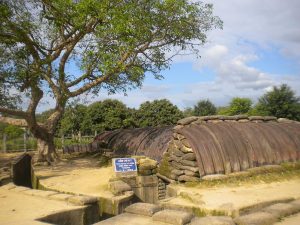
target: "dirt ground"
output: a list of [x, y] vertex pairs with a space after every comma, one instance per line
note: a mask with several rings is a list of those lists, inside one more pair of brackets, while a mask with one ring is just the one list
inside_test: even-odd
[[22, 154], [24, 154], [19, 152], [17, 153], [0, 153], [0, 168], [5, 167], [9, 167], [12, 160], [17, 157], [21, 155]]
[[84, 158], [80, 158], [73, 160], [66, 160], [62, 161], [55, 166], [47, 167], [35, 167], [35, 173], [40, 179], [40, 183], [45, 187], [62, 192], [68, 193], [83, 194], [100, 197], [113, 197], [112, 193], [108, 189], [108, 181], [114, 174], [112, 166], [104, 167], [100, 167], [98, 162], [96, 158], [88, 157]]

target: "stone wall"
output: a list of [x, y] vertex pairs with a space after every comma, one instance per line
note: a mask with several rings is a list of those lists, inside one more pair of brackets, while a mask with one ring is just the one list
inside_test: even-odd
[[190, 181], [199, 181], [200, 176], [195, 154], [186, 138], [184, 136], [174, 132], [173, 137], [170, 143], [167, 151], [164, 155], [163, 160], [161, 164], [159, 169], [159, 173], [163, 175], [172, 180], [183, 182]]

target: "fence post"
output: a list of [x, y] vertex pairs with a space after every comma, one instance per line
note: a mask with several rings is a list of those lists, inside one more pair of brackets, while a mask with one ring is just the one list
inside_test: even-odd
[[95, 132], [95, 138], [97, 135], [97, 129]]
[[80, 130], [78, 134], [79, 140], [80, 145], [81, 143], [81, 139], [82, 135], [81, 137], [81, 132]]
[[24, 152], [27, 152], [27, 131], [25, 127], [24, 132]]
[[7, 149], [6, 140], [7, 142], [7, 136], [4, 132], [3, 137], [3, 141], [2, 145], [3, 143], [2, 149], [3, 153], [6, 153]]
[[64, 148], [64, 134], [62, 134], [61, 138], [62, 148]]

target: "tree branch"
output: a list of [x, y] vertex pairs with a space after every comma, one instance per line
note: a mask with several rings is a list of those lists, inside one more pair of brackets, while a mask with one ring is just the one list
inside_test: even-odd
[[27, 113], [23, 111], [14, 109], [9, 109], [1, 107], [0, 108], [0, 113], [8, 114], [14, 116], [20, 117], [25, 119], [27, 115]]

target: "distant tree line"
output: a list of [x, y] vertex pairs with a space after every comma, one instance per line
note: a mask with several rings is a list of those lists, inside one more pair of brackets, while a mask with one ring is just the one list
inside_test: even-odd
[[228, 106], [222, 107], [217, 107], [209, 100], [202, 100], [197, 103], [194, 107], [185, 109], [184, 112], [184, 116], [196, 116], [219, 115], [246, 115], [275, 116], [279, 118], [288, 118], [288, 119], [300, 121], [300, 98], [296, 96], [295, 92], [291, 88], [285, 84], [277, 87], [275, 85], [272, 90], [267, 92], [259, 98], [257, 103], [253, 104], [252, 100], [248, 98], [244, 98], [238, 97], [232, 98]]
[[[217, 107], [208, 99], [197, 102], [194, 106], [181, 111], [176, 105], [172, 104], [169, 100], [165, 99], [143, 102], [138, 109], [130, 108], [120, 101], [109, 99], [93, 103], [89, 105], [85, 105], [76, 103], [70, 104], [66, 109], [63, 117], [56, 131], [56, 136], [67, 135], [76, 135], [80, 132], [87, 135], [92, 135], [96, 132], [99, 133], [106, 130], [111, 130], [123, 128], [133, 128], [153, 126], [159, 126], [176, 124], [178, 120], [184, 117], [191, 116], [224, 115], [256, 115], [281, 117], [300, 121], [300, 98], [296, 96], [295, 92], [287, 85], [283, 84], [266, 93], [258, 99], [258, 102], [254, 105], [251, 99], [236, 97], [231, 100], [228, 106], [221, 107]], [[13, 126], [0, 124], [0, 132], [5, 133], [12, 137], [14, 137], [22, 134], [22, 130]], [[38, 121], [43, 122], [53, 112], [49, 110], [38, 115]]]

